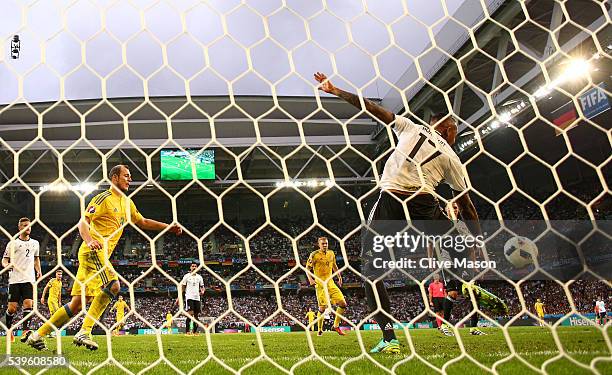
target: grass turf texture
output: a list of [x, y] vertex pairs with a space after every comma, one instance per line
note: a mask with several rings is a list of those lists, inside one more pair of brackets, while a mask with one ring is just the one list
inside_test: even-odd
[[[161, 159], [161, 178], [164, 180], [190, 180], [193, 178], [190, 160], [187, 158], [182, 158], [170, 156], [162, 156]], [[198, 179], [215, 179], [215, 167], [214, 162], [210, 164], [195, 164], [195, 171]]]
[[[188, 372], [209, 356], [209, 348], [206, 335], [187, 337], [183, 334], [153, 336], [128, 336], [112, 337], [112, 353], [115, 360], [132, 372], [138, 372], [148, 368], [147, 374], [166, 374], [176, 372], [160, 359], [160, 352], [181, 371]], [[291, 333], [261, 333], [262, 345], [267, 355], [282, 367], [288, 370], [298, 362], [302, 361], [293, 371], [297, 374], [326, 374], [335, 372], [315, 357], [303, 360], [311, 355], [305, 332]], [[213, 353], [229, 367], [236, 370], [245, 365], [249, 365], [244, 374], [282, 374], [269, 360], [257, 359], [262, 353], [255, 334], [214, 334], [209, 337]], [[410, 331], [412, 343], [416, 352], [421, 358], [415, 356], [396, 367], [396, 374], [425, 374], [433, 371], [423, 361], [440, 368], [462, 354], [456, 338], [443, 336], [434, 329]], [[350, 374], [385, 374], [373, 361], [363, 357], [355, 331], [342, 338], [333, 332], [327, 332], [321, 337], [311, 336], [315, 350], [324, 360]], [[600, 357], [595, 366], [600, 373], [612, 374], [612, 358], [600, 330], [592, 327], [559, 327], [557, 331], [565, 352], [577, 361], [588, 366], [592, 359]], [[524, 360], [539, 368], [548, 360], [558, 356], [559, 352], [549, 329], [535, 327], [513, 327], [508, 330], [516, 351]], [[496, 362], [511, 354], [501, 329], [483, 329], [490, 335], [484, 336], [471, 336], [467, 329], [459, 329], [466, 353], [490, 369]], [[94, 336], [101, 348], [95, 353], [72, 345], [72, 337], [62, 337], [64, 354], [77, 371], [86, 373], [107, 359], [108, 348], [105, 336]], [[545, 371], [551, 374], [587, 374], [591, 372], [563, 357], [546, 364]], [[377, 354], [372, 356], [381, 365], [389, 368], [410, 356], [412, 352], [402, 331], [397, 331], [403, 348], [400, 355]], [[448, 365], [445, 369], [449, 374], [483, 374], [487, 372], [465, 357]], [[536, 373], [518, 359], [514, 358], [497, 365], [496, 371], [503, 374], [522, 374]], [[211, 358], [194, 373], [205, 374], [228, 374], [232, 373]], [[370, 349], [379, 339], [380, 331], [360, 331], [366, 350]], [[12, 346], [13, 355], [37, 355], [36, 351], [17, 341]], [[114, 374], [125, 373], [115, 364], [110, 362], [97, 370], [95, 374]], [[1, 368], [1, 374], [18, 374], [16, 369]], [[55, 339], [46, 339], [51, 351], [57, 347]], [[46, 373], [55, 374], [66, 373], [66, 369], [53, 369]], [[6, 354], [6, 341], [4, 336], [0, 348]], [[36, 369], [26, 369], [33, 373]]]

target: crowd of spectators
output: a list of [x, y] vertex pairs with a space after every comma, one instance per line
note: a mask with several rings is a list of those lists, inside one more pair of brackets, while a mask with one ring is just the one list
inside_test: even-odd
[[[279, 301], [274, 293], [265, 292], [247, 293], [230, 292], [233, 311], [229, 311], [229, 305], [225, 291], [218, 293], [207, 293], [203, 298], [201, 317], [213, 319], [222, 326], [229, 326], [246, 323], [250, 325], [289, 326], [307, 322], [305, 315], [309, 309], [316, 311], [317, 305], [313, 288], [303, 288], [296, 292], [282, 293]], [[548, 314], [563, 316], [572, 312], [585, 313], [593, 313], [595, 300], [602, 298], [608, 306], [612, 306], [612, 289], [602, 281], [590, 280], [577, 280], [567, 287], [576, 310], [571, 307], [570, 300], [563, 286], [555, 281], [534, 280], [521, 283], [517, 289], [521, 291], [522, 301], [514, 285], [503, 281], [482, 282], [481, 285], [504, 300], [510, 309], [508, 315], [495, 315], [487, 310], [482, 311], [491, 319], [501, 318], [526, 317], [526, 311], [535, 314], [534, 305], [538, 298], [542, 300]], [[125, 294], [125, 298], [137, 314], [129, 314], [124, 328], [160, 328], [165, 321], [167, 312], [171, 312], [184, 327], [185, 314], [179, 309], [176, 293], [135, 293], [133, 302], [129, 294]], [[425, 303], [420, 288], [416, 286], [390, 289], [391, 313], [396, 320], [403, 322], [415, 322], [430, 321], [434, 318], [425, 308]], [[351, 324], [374, 322], [368, 318], [369, 310], [361, 288], [344, 290], [348, 306], [344, 316]], [[473, 305], [469, 299], [462, 299], [456, 304], [451, 321], [457, 321], [473, 311]], [[115, 313], [108, 310], [101, 320], [108, 328], [115, 323]], [[68, 329], [76, 329], [81, 325], [81, 316], [68, 325]], [[47, 306], [39, 305], [38, 310], [44, 317], [48, 316]], [[34, 326], [41, 324], [41, 320], [37, 316], [33, 321]], [[5, 298], [2, 305], [6, 306]]]
[[[186, 272], [188, 264], [182, 263], [170, 267], [167, 262], [176, 262], [181, 259], [204, 259], [207, 269], [200, 269], [207, 290], [203, 305], [203, 316], [219, 317], [228, 310], [226, 283], [231, 279], [230, 292], [234, 311], [256, 325], [270, 318], [267, 324], [290, 325], [293, 317], [303, 321], [308, 308], [317, 309], [312, 288], [308, 286], [304, 272], [298, 265], [304, 265], [308, 256], [315, 248], [318, 236], [327, 236], [330, 240], [330, 247], [335, 250], [341, 267], [349, 262], [356, 270], [360, 269], [360, 243], [359, 230], [346, 238], [360, 224], [358, 220], [338, 220], [325, 222], [323, 227], [310, 228], [312, 221], [303, 217], [273, 222], [290, 237], [285, 236], [269, 225], [260, 230], [264, 219], [231, 221], [226, 224], [199, 221], [186, 223], [185, 227], [196, 236], [203, 236], [200, 248], [196, 239], [189, 235], [180, 236], [166, 235], [156, 244], [156, 260], [164, 262], [152, 270], [151, 244], [148, 239], [135, 229], [127, 227], [111, 259], [115, 261], [136, 261], [140, 264], [118, 264], [114, 267], [124, 280], [134, 282], [135, 299], [133, 305], [141, 316], [155, 328], [162, 324], [167, 311], [177, 312], [176, 299], [176, 286]], [[483, 286], [505, 300], [510, 308], [509, 317], [524, 313], [525, 309], [532, 311], [536, 299], [541, 298], [549, 314], [566, 314], [571, 311], [592, 312], [595, 298], [603, 298], [612, 306], [612, 293], [605, 283], [595, 280], [578, 280], [565, 287], [555, 281], [533, 280], [519, 284], [520, 298], [514, 285], [506, 281], [484, 281]], [[391, 290], [392, 313], [397, 320], [403, 321], [432, 319], [428, 314], [422, 314], [425, 308], [421, 292], [416, 286], [408, 283]], [[351, 271], [343, 270], [344, 284], [352, 284], [350, 288], [345, 288], [348, 302], [347, 318], [355, 324], [368, 315], [360, 275]], [[63, 239], [62, 253], [64, 261], [76, 259], [79, 238], [73, 224], [56, 223], [48, 226], [49, 230], [59, 236], [72, 229]], [[41, 241], [41, 258], [49, 263], [43, 271], [48, 272], [57, 260], [56, 242], [47, 229], [36, 223], [31, 236]], [[503, 207], [504, 218], [525, 220], [524, 225], [537, 225], [535, 221], [543, 217], [538, 205], [523, 206], [517, 201]], [[587, 219], [580, 205], [555, 200], [545, 206], [549, 219]], [[471, 309], [470, 301], [460, 304], [455, 310], [455, 319], [461, 317]], [[480, 205], [480, 216], [484, 219], [496, 218], [495, 210]], [[273, 293], [269, 279], [279, 282], [281, 288], [280, 306]], [[221, 323], [229, 323], [242, 320], [232, 312], [224, 316]], [[139, 318], [130, 317], [127, 326], [146, 326]], [[597, 208], [598, 218], [610, 218], [610, 210]], [[0, 285], [7, 285], [7, 272], [0, 274]], [[488, 248], [503, 247], [503, 240], [498, 241]], [[8, 239], [0, 237], [0, 247], [4, 249]], [[589, 200], [585, 194], [574, 192], [579, 199]], [[112, 322], [113, 316], [107, 313], [104, 322]], [[69, 271], [76, 272], [76, 266], [67, 264]], [[46, 317], [45, 307], [39, 305], [39, 311]], [[6, 306], [6, 294], [0, 294]], [[281, 284], [293, 285], [286, 290]], [[608, 207], [604, 201], [598, 207]], [[345, 238], [341, 245], [337, 238]], [[40, 282], [39, 292], [45, 284]], [[573, 305], [567, 297], [571, 294]], [[72, 283], [66, 280], [66, 288]], [[295, 238], [296, 248], [291, 240]]]
[[[263, 258], [296, 259], [296, 253], [300, 260], [306, 259], [315, 246], [318, 236], [329, 236], [331, 247], [339, 254], [345, 253], [349, 258], [358, 258], [360, 253], [360, 231], [355, 231], [351, 236], [346, 236], [360, 226], [359, 218], [349, 218], [345, 216], [338, 220], [319, 220], [319, 225], [310, 230], [312, 218], [301, 217], [279, 220], [272, 218], [270, 222], [286, 233], [287, 237], [266, 223], [265, 218], [238, 220], [233, 219], [221, 224], [215, 221], [186, 221], [182, 224], [191, 232], [182, 236], [166, 235], [159, 239], [155, 247], [157, 260], [174, 260], [182, 258], [215, 259], [226, 257], [247, 259], [247, 250], [252, 258]], [[537, 233], [540, 227], [537, 221], [546, 218], [552, 220], [571, 220], [575, 222], [590, 218], [583, 202], [589, 202], [593, 194], [585, 191], [574, 191], [574, 200], [564, 193], [540, 206], [524, 198], [509, 198], [500, 205], [500, 211], [507, 225], [515, 226], [509, 222], [521, 220], [520, 231], [528, 234]], [[41, 259], [53, 262], [57, 260], [57, 242], [52, 234], [58, 237], [63, 236], [61, 252], [65, 259], [76, 259], [80, 238], [74, 223], [45, 223], [44, 227], [38, 223], [33, 225], [32, 237], [41, 241]], [[113, 254], [114, 260], [150, 261], [152, 249], [149, 239], [131, 226], [127, 226]], [[612, 216], [609, 197], [605, 196], [591, 205], [598, 219], [604, 219]], [[476, 204], [481, 219], [498, 221], [498, 214], [489, 203]], [[9, 238], [0, 237], [0, 246], [4, 247]], [[197, 238], [201, 238], [201, 248], [199, 248]], [[291, 239], [295, 239], [296, 249], [294, 249]], [[495, 228], [495, 224], [491, 224], [491, 233]], [[341, 244], [337, 239], [345, 239]], [[501, 235], [500, 241], [507, 238]]]

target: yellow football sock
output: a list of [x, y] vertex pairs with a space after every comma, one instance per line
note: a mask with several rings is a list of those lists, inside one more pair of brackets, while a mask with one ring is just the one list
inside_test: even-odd
[[86, 332], [91, 332], [95, 321], [99, 319], [111, 301], [111, 295], [107, 292], [103, 290], [94, 298], [88, 310], [81, 329]]
[[334, 321], [334, 328], [339, 327], [339, 326], [341, 319], [341, 314], [343, 317], [346, 309], [341, 307], [337, 307], [336, 311], [336, 315]]
[[37, 331], [38, 335], [42, 337], [49, 335], [53, 331], [54, 327], [59, 328], [70, 319], [73, 315], [69, 308], [68, 303], [57, 310], [46, 323], [43, 324]]
[[323, 325], [324, 321], [323, 318], [323, 314], [319, 311], [317, 314], [317, 323], [318, 331], [322, 331], [323, 329]]

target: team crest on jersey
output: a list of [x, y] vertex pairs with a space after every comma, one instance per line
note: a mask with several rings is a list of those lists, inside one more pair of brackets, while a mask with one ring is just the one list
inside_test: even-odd
[[88, 213], [90, 214], [94, 214], [95, 212], [95, 207], [93, 206], [89, 206], [87, 210]]
[[118, 212], [117, 208], [114, 208], [114, 212]]

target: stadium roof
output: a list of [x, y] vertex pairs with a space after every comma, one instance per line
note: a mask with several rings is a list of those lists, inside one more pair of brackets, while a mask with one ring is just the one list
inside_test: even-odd
[[[95, 101], [82, 101], [75, 104], [76, 111], [91, 111], [85, 118], [85, 133], [87, 140], [81, 138], [81, 125], [79, 116], [65, 104], [39, 104], [34, 107], [39, 111], [47, 111], [44, 116], [43, 139], [38, 137], [37, 114], [26, 106], [14, 107], [0, 115], [4, 124], [1, 132], [5, 145], [21, 151], [19, 155], [19, 175], [34, 186], [43, 185], [56, 178], [58, 153], [49, 151], [51, 146], [64, 152], [63, 158], [69, 182], [101, 179], [101, 156], [92, 147], [107, 155], [108, 162], [133, 164], [146, 171], [145, 152], [152, 156], [153, 179], [159, 176], [159, 148], [193, 148], [216, 147], [217, 176], [220, 181], [231, 183], [237, 179], [236, 160], [241, 161], [245, 177], [271, 185], [276, 180], [283, 179], [280, 157], [284, 157], [295, 151], [286, 161], [290, 178], [303, 179], [328, 177], [327, 166], [320, 157], [312, 157], [315, 152], [327, 159], [341, 153], [332, 163], [335, 176], [341, 179], [357, 178], [353, 182], [373, 180], [368, 161], [351, 150], [346, 150], [347, 139], [357, 150], [374, 159], [375, 148], [370, 135], [375, 126], [373, 120], [362, 115], [355, 118], [358, 110], [340, 100], [324, 100], [323, 108], [349, 124], [344, 126], [316, 107], [316, 102], [308, 98], [285, 98], [281, 100], [283, 111], [272, 110], [274, 103], [269, 97], [244, 97], [237, 100], [238, 107], [230, 104], [228, 97], [195, 98], [191, 104], [185, 105], [184, 98], [158, 98], [151, 101], [152, 105], [144, 104], [138, 99], [111, 99], [112, 106]], [[12, 152], [2, 146], [2, 159], [10, 164], [13, 160]], [[304, 139], [309, 147], [297, 147], [303, 142], [299, 126], [289, 116], [299, 119]], [[215, 119], [209, 119], [203, 112], [223, 111]], [[13, 172], [6, 164], [2, 172], [7, 179]], [[169, 121], [159, 112], [176, 113]], [[245, 112], [254, 117], [264, 115], [255, 123], [246, 116]], [[312, 111], [316, 111], [306, 121], [301, 121]], [[125, 122], [117, 110], [128, 116]], [[126, 142], [126, 129], [129, 133], [130, 141]], [[145, 174], [136, 180], [147, 179]], [[174, 141], [168, 140], [171, 132]], [[146, 151], [137, 151], [134, 146]]]

